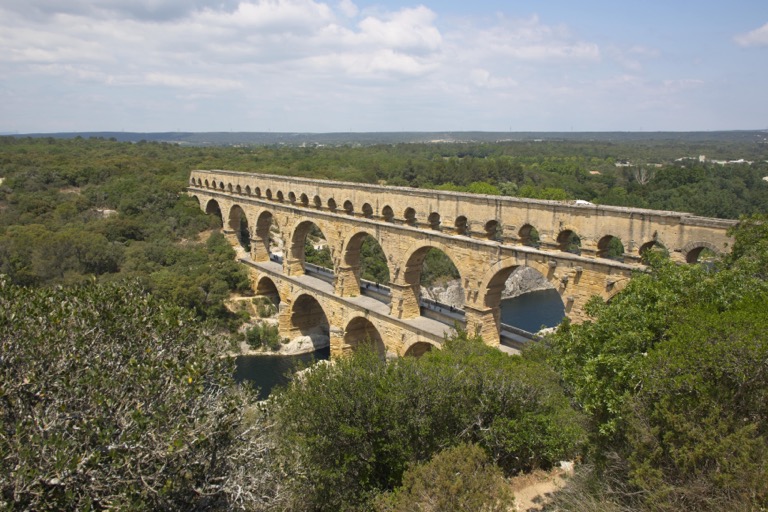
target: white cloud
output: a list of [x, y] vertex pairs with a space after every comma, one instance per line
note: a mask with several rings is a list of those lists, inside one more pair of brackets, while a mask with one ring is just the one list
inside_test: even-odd
[[744, 34], [740, 34], [734, 37], [734, 40], [740, 45], [745, 47], [762, 46], [768, 46], [768, 22], [765, 25]]
[[340, 0], [338, 3], [338, 8], [342, 14], [349, 18], [353, 18], [356, 17], [359, 11], [358, 7], [350, 0]]

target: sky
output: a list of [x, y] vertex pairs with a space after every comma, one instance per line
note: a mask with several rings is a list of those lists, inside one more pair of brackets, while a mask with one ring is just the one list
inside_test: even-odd
[[168, 131], [345, 132], [404, 131], [694, 131], [768, 129], [768, 2], [764, 0], [610, 0], [488, 1], [221, 0], [1, 0], [0, 5], [0, 133], [43, 133], [81, 131], [163, 132]]

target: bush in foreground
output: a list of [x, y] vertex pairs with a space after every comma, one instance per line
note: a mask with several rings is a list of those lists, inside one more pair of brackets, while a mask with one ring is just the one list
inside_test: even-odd
[[360, 510], [368, 508], [375, 496], [400, 486], [404, 472], [411, 464], [425, 462], [444, 449], [463, 443], [476, 443], [508, 474], [539, 468], [547, 468], [574, 453], [582, 437], [580, 417], [572, 411], [558, 384], [557, 376], [542, 365], [517, 357], [510, 357], [464, 334], [446, 342], [444, 349], [430, 352], [418, 359], [402, 358], [386, 363], [372, 350], [363, 350], [330, 366], [317, 367], [274, 398], [276, 423], [287, 467], [293, 467], [301, 503], [295, 504], [295, 510]]
[[417, 512], [421, 511], [444, 512], [506, 512], [513, 509], [514, 499], [509, 483], [504, 478], [501, 470], [491, 462], [485, 452], [479, 446], [468, 444], [461, 444], [436, 454], [429, 462], [412, 466], [404, 473], [402, 486], [391, 493], [381, 495], [377, 498], [375, 506], [377, 512]]
[[243, 411], [252, 398], [247, 391], [232, 388], [230, 360], [219, 358], [218, 345], [195, 324], [193, 316], [185, 310], [161, 303], [134, 286], [88, 284], [68, 289], [24, 289], [0, 280], [0, 507], [19, 510], [129, 509], [150, 510], [235, 509], [252, 504], [253, 492], [261, 492], [231, 478], [244, 459], [257, 468], [259, 435], [240, 436]]

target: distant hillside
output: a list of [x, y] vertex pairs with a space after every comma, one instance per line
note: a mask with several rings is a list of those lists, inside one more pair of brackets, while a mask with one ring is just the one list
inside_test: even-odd
[[164, 142], [195, 146], [272, 145], [302, 146], [307, 145], [363, 145], [413, 143], [446, 142], [553, 141], [649, 142], [656, 141], [693, 142], [768, 142], [768, 130], [744, 130], [739, 131], [689, 132], [464, 132], [424, 132], [310, 133], [234, 132], [167, 132], [149, 133], [127, 132], [86, 132], [31, 134], [15, 134], [14, 137], [55, 138], [103, 138], [126, 142], [138, 142], [142, 141]]

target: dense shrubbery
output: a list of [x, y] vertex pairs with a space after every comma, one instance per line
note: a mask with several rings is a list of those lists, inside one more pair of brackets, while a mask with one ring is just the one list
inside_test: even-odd
[[243, 414], [255, 397], [231, 386], [232, 361], [220, 358], [220, 344], [203, 332], [188, 311], [157, 301], [134, 286], [88, 284], [66, 289], [24, 289], [0, 279], [0, 507], [15, 510], [66, 510], [115, 509], [157, 510], [230, 509], [253, 505], [265, 489], [251, 488], [249, 477], [238, 473], [240, 464], [260, 467], [260, 438], [251, 434], [242, 437]]
[[363, 351], [332, 366], [315, 368], [300, 380], [274, 398], [279, 441], [290, 466], [295, 468], [297, 492], [303, 501], [294, 507], [309, 510], [357, 510], [368, 505], [375, 494], [398, 487], [408, 464], [427, 461], [440, 451], [463, 442], [477, 444], [508, 474], [541, 467], [546, 468], [574, 453], [582, 438], [580, 419], [570, 408], [557, 383], [557, 376], [541, 365], [519, 358], [510, 357], [483, 344], [481, 340], [462, 336], [446, 342], [444, 350], [430, 352], [419, 359], [405, 358], [386, 363], [374, 351]]
[[379, 512], [415, 512], [425, 510], [437, 512], [509, 512], [514, 505], [514, 496], [500, 469], [490, 461], [487, 455], [480, 447], [470, 444], [461, 444], [440, 452], [427, 462], [413, 465], [403, 475], [403, 485], [392, 492], [380, 495], [375, 501], [375, 509]]
[[753, 510], [768, 506], [768, 311], [765, 306], [768, 301], [768, 260], [766, 219], [745, 220], [737, 231], [733, 255], [713, 270], [707, 266], [678, 266], [659, 256], [653, 256], [649, 274], [636, 276], [623, 291], [608, 304], [593, 302], [588, 310], [595, 320], [579, 325], [564, 325], [548, 342], [549, 346], [534, 348], [529, 355], [535, 358], [543, 353], [560, 373], [578, 405], [591, 418], [592, 458], [600, 466], [612, 460], [612, 471], [623, 470], [626, 502], [647, 510]]

